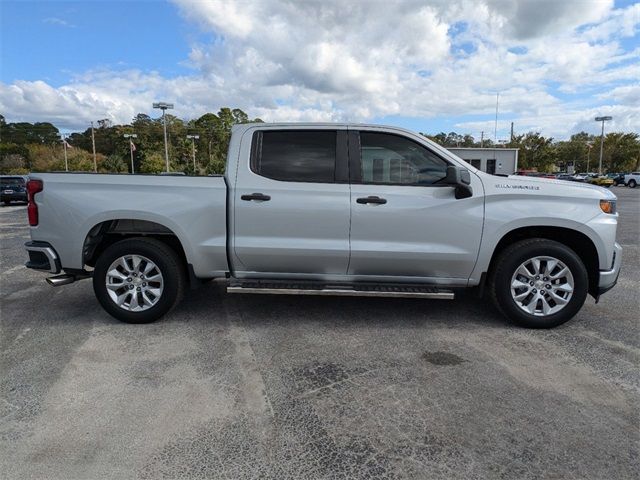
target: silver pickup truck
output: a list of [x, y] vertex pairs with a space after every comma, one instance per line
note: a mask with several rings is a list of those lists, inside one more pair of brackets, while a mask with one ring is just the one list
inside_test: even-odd
[[185, 289], [212, 279], [224, 279], [229, 293], [307, 294], [451, 299], [459, 288], [475, 287], [480, 295], [488, 295], [504, 315], [521, 326], [543, 328], [557, 326], [575, 316], [590, 293], [595, 299], [616, 284], [621, 262], [621, 248], [616, 242], [616, 197], [606, 189], [578, 183], [523, 177], [502, 177], [485, 174], [422, 136], [400, 128], [349, 124], [248, 124], [233, 126], [225, 175], [204, 177], [139, 175], [33, 174], [28, 184], [31, 239], [26, 245], [29, 256], [27, 267], [58, 274], [46, 280], [56, 286], [91, 277], [97, 298], [107, 312], [124, 322], [141, 323], [157, 320], [181, 300]]

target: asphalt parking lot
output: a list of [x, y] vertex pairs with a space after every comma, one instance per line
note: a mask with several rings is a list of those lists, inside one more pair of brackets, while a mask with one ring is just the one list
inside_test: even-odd
[[640, 189], [617, 188], [620, 217], [618, 240], [624, 247], [623, 270], [617, 287], [595, 304], [591, 298], [573, 321], [551, 331], [532, 331], [509, 326], [489, 304], [466, 294], [453, 301], [228, 295], [215, 283], [189, 293], [182, 305], [157, 324], [133, 326], [117, 322], [100, 309], [88, 280], [56, 289], [45, 284], [43, 274], [24, 269], [23, 243], [28, 239], [25, 206], [0, 207], [0, 389], [0, 471], [5, 479], [246, 478], [302, 479], [365, 478], [425, 478], [434, 479], [527, 478], [608, 479], [638, 478], [640, 445]]

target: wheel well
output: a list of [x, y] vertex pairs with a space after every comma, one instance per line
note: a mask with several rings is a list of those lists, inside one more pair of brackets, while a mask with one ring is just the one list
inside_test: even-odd
[[583, 262], [587, 270], [589, 279], [589, 294], [597, 296], [599, 277], [599, 256], [596, 248], [592, 241], [584, 234], [575, 230], [561, 227], [548, 227], [538, 226], [536, 227], [525, 227], [513, 230], [505, 235], [498, 243], [494, 251], [489, 268], [488, 275], [492, 274], [495, 265], [495, 260], [504, 249], [513, 244], [521, 240], [532, 238], [543, 238], [559, 242], [572, 249], [580, 258]]
[[97, 259], [109, 246], [123, 239], [137, 237], [147, 237], [154, 238], [166, 244], [176, 252], [182, 260], [186, 269], [188, 264], [185, 252], [180, 241], [173, 231], [162, 225], [154, 222], [141, 220], [125, 219], [118, 219], [103, 222], [93, 227], [88, 233], [83, 246], [83, 264], [93, 267]]

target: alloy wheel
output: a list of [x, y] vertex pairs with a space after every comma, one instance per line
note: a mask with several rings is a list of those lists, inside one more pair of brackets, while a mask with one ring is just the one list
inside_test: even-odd
[[106, 274], [106, 287], [110, 298], [117, 306], [127, 311], [138, 312], [147, 310], [157, 304], [161, 297], [164, 287], [164, 281], [162, 273], [156, 264], [148, 258], [141, 255], [132, 254], [119, 257], [109, 267]]
[[512, 277], [510, 288], [512, 298], [519, 308], [529, 314], [537, 316], [546, 316], [554, 314], [563, 309], [570, 302], [575, 286], [574, 278], [571, 271], [563, 262], [556, 258], [548, 256], [536, 256], [525, 261], [516, 269]]

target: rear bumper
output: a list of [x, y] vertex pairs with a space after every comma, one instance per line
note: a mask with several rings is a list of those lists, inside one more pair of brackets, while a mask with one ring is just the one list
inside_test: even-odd
[[29, 256], [29, 261], [26, 262], [25, 266], [32, 269], [49, 272], [55, 274], [60, 273], [62, 269], [59, 258], [54, 248], [49, 243], [40, 241], [31, 241], [24, 244]]
[[619, 276], [622, 258], [622, 247], [617, 243], [614, 244], [614, 258], [612, 268], [611, 270], [601, 271], [600, 270], [598, 290], [598, 296], [606, 292], [615, 286]]

